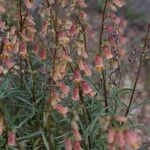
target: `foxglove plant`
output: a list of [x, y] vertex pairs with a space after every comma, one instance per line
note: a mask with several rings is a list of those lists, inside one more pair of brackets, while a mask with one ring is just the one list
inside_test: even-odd
[[[9, 10], [4, 8], [6, 1], [1, 0], [0, 12], [1, 16], [0, 23], [0, 30], [3, 32], [2, 37], [0, 53], [1, 64], [0, 69], [1, 80], [0, 91], [0, 114], [0, 133], [2, 141], [1, 148], [32, 149], [40, 149], [55, 150], [64, 149], [68, 150], [95, 149], [107, 149], [111, 150], [136, 149], [140, 147], [140, 140], [137, 134], [132, 131], [130, 122], [128, 120], [128, 114], [130, 110], [144, 57], [144, 52], [146, 48], [150, 25], [149, 24], [142, 55], [141, 53], [140, 63], [133, 89], [131, 89], [131, 97], [126, 110], [122, 102], [117, 95], [112, 95], [114, 88], [116, 91], [123, 90], [120, 85], [122, 81], [121, 70], [121, 59], [125, 57], [126, 39], [123, 34], [127, 24], [126, 20], [117, 16], [116, 11], [125, 5], [125, 0], [105, 0], [102, 15], [99, 38], [97, 41], [99, 45], [98, 49], [92, 53], [94, 65], [88, 59], [89, 55], [88, 48], [89, 39], [94, 38], [92, 31], [92, 27], [88, 21], [88, 17], [84, 10], [87, 6], [84, 0], [42, 0], [39, 2], [35, 0], [14, 0], [9, 3], [14, 7]], [[4, 15], [13, 11], [12, 17]], [[38, 14], [33, 14], [34, 10]]]

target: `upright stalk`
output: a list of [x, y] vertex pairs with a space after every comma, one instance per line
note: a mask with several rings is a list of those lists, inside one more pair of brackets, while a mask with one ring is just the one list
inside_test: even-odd
[[[102, 17], [101, 28], [99, 42], [99, 52], [101, 56], [102, 54], [102, 49], [103, 35], [104, 29], [105, 17], [106, 11], [108, 0], [105, 0], [104, 4], [104, 8], [102, 13]], [[102, 70], [102, 74], [103, 88], [104, 99], [105, 105], [106, 113], [108, 113], [108, 100], [107, 96], [106, 81], [105, 70], [106, 69]]]
[[146, 48], [148, 36], [150, 29], [150, 25], [149, 23], [147, 30], [146, 36], [144, 41], [144, 45], [142, 51], [140, 59], [140, 63], [139, 63], [137, 75], [133, 86], [133, 90], [130, 98], [129, 104], [126, 111], [125, 116], [127, 116], [129, 112], [131, 105], [133, 101], [134, 96], [137, 84], [140, 74], [141, 70], [144, 57], [144, 55]]
[[[51, 7], [50, 9], [51, 5], [48, 0], [46, 0], [47, 4], [48, 8], [49, 7], [53, 23], [53, 26], [55, 34], [55, 47], [53, 52], [52, 65], [51, 77], [49, 82], [50, 86], [50, 97], [51, 99], [52, 87], [53, 89], [53, 84], [55, 84], [53, 80], [54, 73], [55, 69], [55, 65], [57, 56], [57, 52], [59, 43], [58, 32], [58, 28], [57, 30], [58, 24], [58, 8], [57, 4], [58, 6], [58, 2], [59, 1], [55, 0], [54, 7], [54, 11], [55, 15], [54, 16]], [[48, 139], [50, 149], [53, 149], [54, 147], [53, 142], [52, 144], [51, 126], [51, 122], [52, 120], [50, 112], [51, 111], [51, 107], [48, 103], [48, 106], [47, 103], [45, 103], [46, 113], [48, 115], [47, 119], [47, 123]]]
[[[80, 101], [82, 105], [83, 109], [83, 113], [84, 117], [85, 121], [84, 119], [86, 126], [87, 129], [88, 125], [91, 121], [90, 113], [89, 113], [88, 109], [87, 109], [84, 101], [82, 88], [80, 87], [79, 91]], [[86, 140], [86, 143], [84, 143], [88, 145], [87, 146], [88, 150], [91, 150], [92, 147], [91, 142], [90, 136], [88, 136]]]
[[[22, 11], [22, 1], [19, 1], [18, 6], [19, 11], [18, 9], [19, 13], [19, 18], [20, 16], [19, 21], [19, 31], [22, 32], [23, 28], [23, 24]], [[23, 57], [19, 56], [19, 59], [20, 63], [19, 61], [20, 69], [20, 87], [22, 87], [23, 81], [23, 77], [22, 68], [23, 70], [22, 58]]]

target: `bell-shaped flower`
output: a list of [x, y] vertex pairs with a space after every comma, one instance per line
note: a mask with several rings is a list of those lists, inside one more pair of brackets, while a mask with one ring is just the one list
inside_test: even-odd
[[43, 48], [40, 53], [40, 57], [42, 60], [46, 60], [46, 50], [47, 49]]
[[123, 0], [113, 0], [113, 3], [119, 7], [123, 7], [125, 5], [125, 1]]
[[7, 144], [11, 146], [15, 146], [16, 144], [16, 136], [14, 132], [9, 132], [7, 143]]
[[0, 6], [0, 14], [3, 13], [7, 12], [6, 11], [6, 9], [2, 6]]
[[81, 148], [80, 141], [74, 141], [73, 144], [73, 150], [81, 150]]
[[98, 72], [103, 70], [104, 66], [102, 57], [100, 55], [96, 55], [95, 60], [95, 68], [97, 72], [98, 70]]
[[[0, 118], [0, 136], [2, 134], [3, 130], [3, 118]], [[1, 69], [1, 65], [0, 67]], [[0, 73], [0, 75], [1, 75], [1, 74]]]
[[18, 53], [19, 52], [19, 48], [20, 44], [19, 40], [16, 40], [16, 42], [13, 47], [14, 53]]
[[26, 43], [22, 42], [20, 44], [20, 55], [24, 57], [28, 54], [27, 53]]
[[67, 137], [66, 139], [65, 137], [65, 150], [72, 150], [72, 146], [71, 139]]
[[55, 108], [59, 113], [63, 115], [63, 117], [66, 117], [66, 115], [68, 112], [68, 108], [61, 105], [61, 104], [57, 104], [54, 106], [54, 110]]
[[115, 138], [115, 132], [116, 132], [114, 128], [110, 128], [109, 130], [108, 128], [108, 143], [110, 144], [114, 142]]
[[74, 82], [80, 83], [82, 81], [82, 77], [80, 71], [81, 70], [75, 69], [73, 74]]
[[73, 94], [72, 99], [76, 101], [79, 100], [79, 88], [78, 87], [74, 87], [73, 92]]
[[116, 142], [122, 150], [123, 147], [124, 149], [125, 143], [126, 145], [125, 138], [123, 132], [124, 131], [122, 131], [118, 129], [116, 132], [116, 136], [115, 134], [116, 138]]
[[31, 4], [30, 0], [24, 0], [24, 2], [25, 4], [28, 9], [32, 8], [32, 2]]
[[69, 92], [70, 92], [70, 90], [69, 86], [66, 85], [62, 82], [60, 82], [59, 85], [59, 87], [64, 95], [67, 96], [68, 96]]
[[126, 144], [128, 144], [131, 148], [136, 149], [138, 149], [140, 146], [140, 140], [139, 136], [135, 133], [129, 130], [125, 130], [127, 131], [124, 131], [124, 133]]
[[89, 84], [85, 81], [82, 81], [82, 85], [83, 95], [85, 95], [91, 93], [93, 90]]
[[84, 72], [86, 76], [91, 76], [92, 74], [92, 73], [88, 65], [86, 63], [84, 66]]
[[6, 28], [5, 24], [6, 23], [0, 20], [0, 29], [5, 29]]
[[81, 137], [80, 132], [76, 129], [74, 129], [73, 132], [74, 137], [76, 141], [81, 141], [82, 138]]
[[8, 58], [4, 60], [4, 62], [6, 65], [8, 69], [8, 70], [12, 68], [14, 66], [14, 62], [9, 58]]
[[111, 50], [108, 46], [104, 46], [103, 50], [104, 50], [105, 55], [107, 59], [111, 59], [113, 56]]
[[83, 71], [85, 68], [84, 62], [80, 59], [78, 62], [78, 65], [81, 71]]
[[20, 31], [20, 35], [23, 40], [27, 42], [29, 41], [29, 37], [26, 35], [25, 31], [21, 32]]

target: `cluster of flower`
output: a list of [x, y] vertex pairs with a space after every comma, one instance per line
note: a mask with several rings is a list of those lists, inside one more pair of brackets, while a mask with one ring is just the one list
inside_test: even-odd
[[[117, 146], [120, 150], [123, 150], [127, 148], [132, 149], [138, 149], [140, 144], [140, 139], [138, 135], [132, 131], [128, 130], [130, 129], [118, 128], [112, 127], [108, 129], [108, 149], [111, 150], [115, 150]], [[114, 119], [120, 123], [124, 123], [127, 122], [127, 118], [125, 117], [120, 116], [116, 116]]]
[[[39, 14], [41, 17], [41, 25], [40, 30], [36, 29], [36, 22], [30, 13], [30, 9], [36, 8], [37, 4], [33, 1], [29, 0], [23, 0], [23, 2], [20, 1], [18, 5], [18, 17], [19, 27], [14, 26], [10, 27], [6, 26], [4, 21], [0, 20], [0, 30], [4, 30], [5, 34], [2, 40], [2, 44], [0, 58], [3, 63], [0, 67], [0, 75], [5, 74], [6, 70], [12, 69], [18, 62], [13, 61], [14, 56], [19, 57], [21, 61], [28, 59], [28, 55], [31, 53], [29, 48], [33, 47], [33, 53], [42, 61], [50, 65], [50, 86], [52, 86], [48, 100], [48, 104], [52, 107], [53, 110], [57, 110], [63, 117], [67, 117], [68, 110], [67, 106], [63, 106], [63, 99], [67, 97], [69, 94], [72, 95], [72, 100], [79, 101], [85, 96], [94, 97], [96, 93], [91, 85], [84, 77], [91, 77], [93, 72], [88, 62], [87, 41], [89, 36], [92, 36], [90, 30], [90, 26], [87, 22], [87, 14], [83, 11], [87, 6], [84, 0], [71, 0], [70, 2], [66, 0], [43, 0], [39, 10]], [[100, 41], [100, 50], [95, 57], [95, 70], [99, 73], [108, 68], [104, 60], [108, 60], [112, 59], [118, 62], [118, 57], [125, 55], [125, 46], [126, 40], [123, 33], [127, 23], [123, 18], [118, 17], [115, 13], [118, 7], [122, 7], [125, 3], [124, 0], [114, 0], [110, 1], [106, 0], [106, 8], [109, 12], [103, 14], [102, 27], [102, 31], [103, 40]], [[129, 130], [111, 127], [108, 131], [108, 143], [109, 149], [114, 149], [117, 144], [121, 150], [127, 145], [134, 148], [138, 148], [139, 140], [135, 134]], [[66, 150], [81, 150], [81, 144], [80, 146], [81, 137], [78, 125], [78, 117], [74, 117], [71, 123], [71, 127], [74, 139], [72, 145], [72, 141], [70, 137], [66, 137], [65, 142]], [[8, 145], [15, 145], [15, 134], [11, 132], [8, 138]], [[66, 84], [64, 78], [68, 78], [70, 81], [74, 88], [72, 89]], [[0, 13], [5, 13], [5, 9], [0, 5]], [[119, 120], [115, 119], [120, 122], [125, 122], [120, 117]], [[0, 123], [0, 131], [2, 134], [2, 126]], [[49, 73], [47, 70], [41, 73]], [[61, 12], [65, 12], [65, 14]]]

